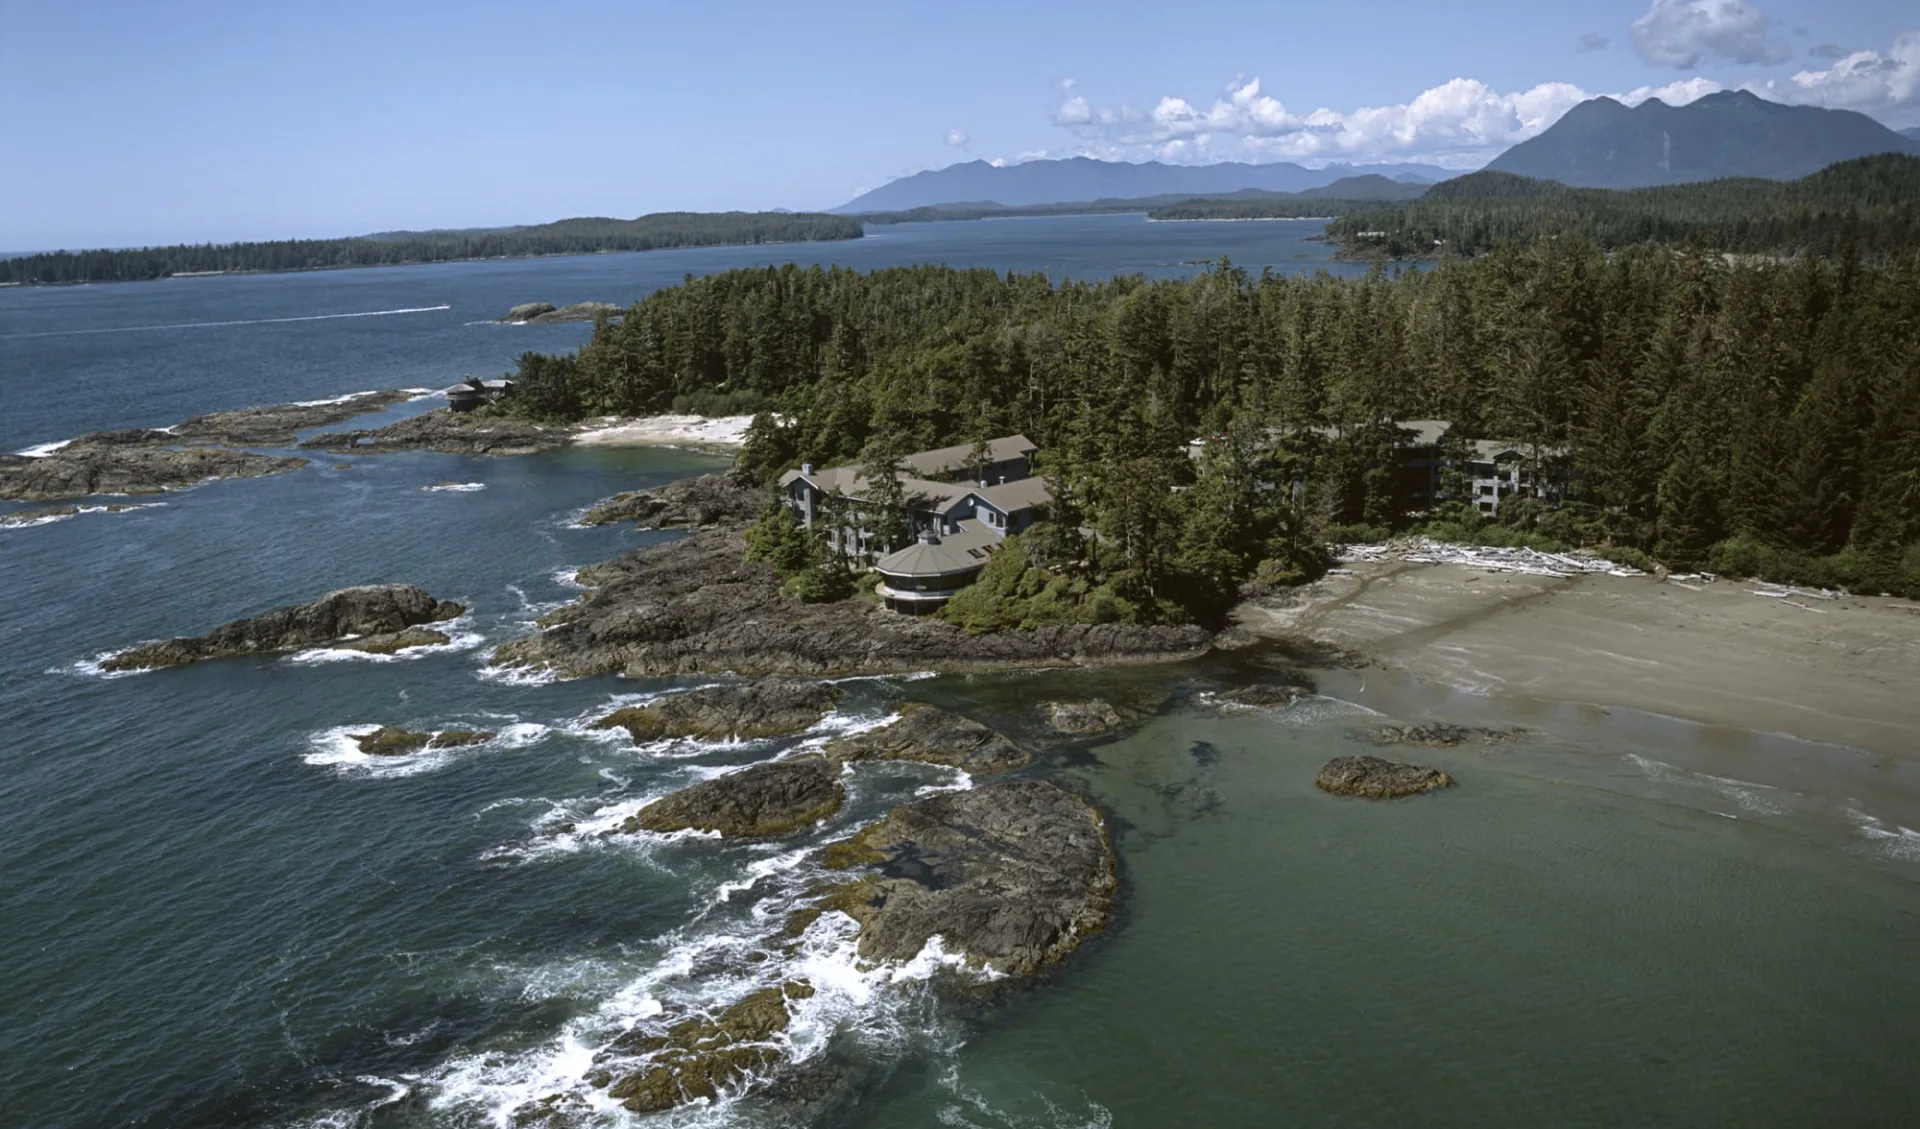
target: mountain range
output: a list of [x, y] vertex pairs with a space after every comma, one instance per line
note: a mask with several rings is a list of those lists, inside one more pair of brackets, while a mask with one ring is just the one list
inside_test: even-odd
[[1582, 187], [1639, 188], [1731, 177], [1794, 180], [1839, 162], [1882, 153], [1920, 155], [1920, 144], [1857, 112], [1773, 103], [1743, 90], [1711, 94], [1679, 108], [1654, 99], [1630, 108], [1608, 97], [1577, 104], [1547, 131], [1506, 151], [1488, 165], [1490, 169]]
[[1254, 164], [1227, 162], [1194, 166], [1103, 161], [1081, 157], [998, 166], [979, 159], [907, 176], [863, 194], [833, 211], [842, 214], [903, 211], [916, 208], [963, 203], [1019, 207], [1108, 199], [1128, 199], [1162, 196], [1215, 196], [1247, 190], [1292, 193], [1321, 188], [1358, 172], [1404, 182], [1429, 184], [1454, 174], [1437, 166], [1414, 164], [1367, 166], [1334, 165], [1316, 170], [1285, 162]]
[[[1580, 103], [1544, 132], [1503, 152], [1486, 167], [1576, 187], [1637, 188], [1737, 176], [1793, 181], [1838, 162], [1881, 153], [1920, 155], [1920, 126], [1897, 132], [1861, 113], [1771, 102], [1745, 91], [1727, 91], [1675, 107], [1654, 98], [1631, 108], [1606, 96]], [[1232, 196], [1239, 193], [1311, 193], [1322, 199], [1392, 199], [1400, 195], [1380, 183], [1426, 185], [1458, 175], [1458, 171], [1418, 164], [1308, 168], [1292, 163], [1251, 164], [1230, 162], [1193, 166], [1071, 158], [1002, 166], [975, 160], [901, 178], [865, 193], [832, 212], [856, 214], [963, 205], [976, 209], [1007, 209], [1101, 201]], [[1336, 195], [1362, 189], [1366, 195]]]

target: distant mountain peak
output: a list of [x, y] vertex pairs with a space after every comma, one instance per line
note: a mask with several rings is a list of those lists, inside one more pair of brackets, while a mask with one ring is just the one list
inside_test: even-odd
[[1581, 187], [1632, 188], [1733, 177], [1791, 180], [1808, 176], [1834, 163], [1882, 153], [1920, 155], [1920, 143], [1856, 112], [1776, 103], [1744, 90], [1720, 91], [1677, 107], [1652, 98], [1630, 109], [1609, 98], [1596, 98], [1577, 105], [1545, 132], [1508, 150], [1488, 165], [1488, 169]]

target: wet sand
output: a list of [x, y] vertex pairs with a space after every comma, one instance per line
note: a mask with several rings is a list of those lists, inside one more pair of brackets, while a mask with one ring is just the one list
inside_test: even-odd
[[1588, 576], [1565, 578], [1487, 572], [1466, 565], [1361, 563], [1301, 590], [1289, 606], [1242, 605], [1235, 614], [1240, 627], [1256, 636], [1309, 638], [1458, 689], [1627, 708], [1726, 727], [1784, 734], [1899, 757], [1920, 756], [1920, 603], [1884, 598], [1786, 601], [1754, 595], [1757, 584], [1725, 580], [1688, 587], [1650, 577]]

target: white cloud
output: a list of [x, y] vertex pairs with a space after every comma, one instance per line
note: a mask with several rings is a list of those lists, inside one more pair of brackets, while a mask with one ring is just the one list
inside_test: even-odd
[[1855, 52], [1837, 60], [1828, 69], [1799, 71], [1786, 80], [1770, 80], [1755, 92], [1783, 101], [1849, 109], [1901, 118], [1913, 117], [1920, 108], [1920, 31], [1900, 35], [1886, 53], [1870, 50]]
[[1742, 64], [1784, 62], [1791, 53], [1767, 38], [1770, 21], [1760, 10], [1738, 0], [1653, 0], [1649, 9], [1629, 26], [1635, 50], [1650, 64], [1686, 68], [1696, 66], [1705, 58], [1718, 56]]
[[1091, 107], [1085, 96], [1071, 95], [1062, 100], [1054, 114], [1054, 120], [1056, 124], [1067, 126], [1081, 125], [1091, 122], [1093, 116]]
[[945, 132], [944, 139], [946, 145], [963, 149], [967, 148], [971, 140], [969, 135], [964, 128], [956, 126], [950, 128]]
[[1650, 99], [1657, 99], [1673, 106], [1683, 106], [1707, 95], [1720, 92], [1726, 88], [1717, 81], [1702, 77], [1680, 80], [1659, 87], [1643, 86], [1623, 94], [1613, 95], [1618, 100], [1632, 107]]

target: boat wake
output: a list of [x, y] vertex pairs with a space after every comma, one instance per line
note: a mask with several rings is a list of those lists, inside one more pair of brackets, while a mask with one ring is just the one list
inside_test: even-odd
[[41, 331], [0, 335], [0, 339], [13, 339], [127, 333], [134, 332], [227, 327], [305, 322], [355, 318], [395, 316], [447, 311], [453, 307], [444, 304], [435, 306], [271, 318], [95, 328], [52, 331]]

